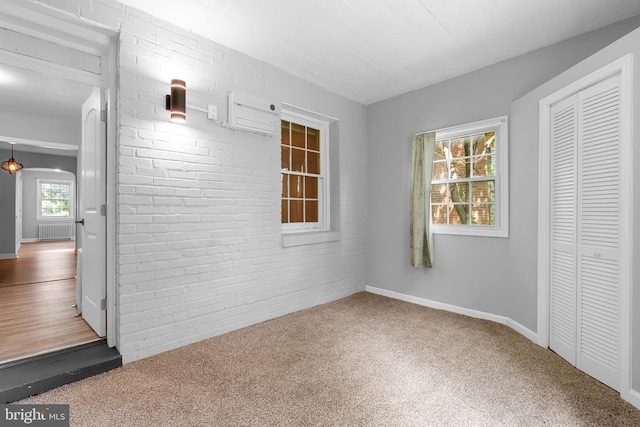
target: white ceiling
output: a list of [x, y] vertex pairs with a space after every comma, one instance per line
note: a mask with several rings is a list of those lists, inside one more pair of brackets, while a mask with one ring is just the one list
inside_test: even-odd
[[[126, 4], [136, 7], [232, 48], [272, 64], [288, 72], [357, 101], [368, 104], [432, 84], [558, 41], [640, 14], [640, 0], [270, 0], [186, 0], [174, 1], [142, 0], [122, 0]], [[35, 116], [79, 125], [81, 105], [91, 90], [90, 86], [0, 64], [0, 111]]]
[[[93, 87], [89, 85], [44, 74], [20, 68], [0, 64], [0, 114], [5, 113], [27, 116], [37, 120], [48, 120], [81, 126], [81, 106], [88, 97]], [[51, 148], [52, 144], [48, 141], [36, 141], [20, 140], [4, 134], [0, 128], [0, 149], [9, 149], [10, 145], [7, 141], [14, 143], [15, 151], [32, 152], [77, 157], [77, 151], [73, 151]], [[68, 145], [77, 145], [75, 141], [70, 141]]]
[[80, 124], [81, 110], [81, 105], [88, 97], [92, 90], [92, 86], [20, 68], [0, 64], [0, 111], [10, 113], [30, 116], [68, 123]]
[[191, 0], [169, 1], [147, 0], [120, 0], [125, 4], [142, 10], [229, 47], [276, 66], [285, 71], [364, 104], [369, 104], [453, 77], [601, 27], [640, 14], [640, 0], [270, 0]]

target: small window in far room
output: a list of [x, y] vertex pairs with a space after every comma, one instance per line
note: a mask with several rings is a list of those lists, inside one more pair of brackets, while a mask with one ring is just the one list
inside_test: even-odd
[[431, 181], [431, 218], [433, 233], [504, 237], [508, 237], [508, 193], [507, 116], [435, 131], [436, 135]]
[[68, 219], [73, 217], [73, 181], [37, 180], [37, 211], [39, 219]]
[[328, 158], [327, 154], [328, 146], [328, 124], [297, 114], [293, 114], [283, 111], [281, 125], [281, 216], [282, 228], [285, 232], [326, 230], [328, 223]]

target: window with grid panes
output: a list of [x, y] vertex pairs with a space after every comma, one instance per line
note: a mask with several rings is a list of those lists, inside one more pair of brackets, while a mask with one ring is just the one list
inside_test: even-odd
[[281, 126], [281, 168], [282, 200], [281, 219], [283, 230], [288, 231], [323, 230], [327, 221], [325, 208], [327, 197], [326, 178], [326, 147], [327, 143], [326, 125], [300, 116], [289, 115], [283, 111]]
[[508, 233], [507, 135], [507, 117], [497, 118], [436, 131], [431, 183], [431, 218], [433, 233], [461, 234], [506, 237]]
[[38, 218], [71, 218], [73, 215], [73, 181], [61, 181], [37, 180], [38, 190], [37, 196], [38, 212]]

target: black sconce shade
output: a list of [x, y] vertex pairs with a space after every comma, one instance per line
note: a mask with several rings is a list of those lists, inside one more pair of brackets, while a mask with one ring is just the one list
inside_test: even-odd
[[171, 120], [175, 122], [182, 123], [186, 122], [186, 82], [178, 79], [171, 79], [171, 91], [170, 95], [166, 95], [166, 110], [170, 111], [171, 115]]

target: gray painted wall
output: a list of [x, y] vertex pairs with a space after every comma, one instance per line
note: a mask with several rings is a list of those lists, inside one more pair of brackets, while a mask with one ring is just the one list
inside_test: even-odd
[[[15, 224], [15, 209], [16, 185], [15, 176], [11, 175], [4, 171], [0, 170], [0, 255], [5, 256], [16, 253]], [[0, 150], [0, 160], [4, 161], [9, 158], [11, 152], [4, 150]], [[17, 161], [22, 161], [19, 157]]]
[[409, 215], [408, 211], [411, 137], [416, 132], [437, 129], [507, 114], [511, 102], [639, 26], [640, 16], [619, 23], [420, 90], [370, 105], [368, 109], [368, 142], [369, 214], [367, 238], [367, 282], [369, 286], [511, 318], [532, 331], [536, 331], [537, 213], [537, 151], [535, 143], [523, 143], [523, 135], [510, 128], [510, 238], [493, 238], [439, 235], [434, 236], [434, 269], [413, 269], [409, 263]]
[[[15, 235], [15, 177], [1, 170], [0, 173], [0, 254], [6, 254], [15, 253], [16, 242]], [[73, 173], [75, 176], [76, 168], [76, 157], [58, 156], [16, 151], [13, 156], [26, 167], [33, 168], [42, 168], [59, 169]], [[10, 157], [10, 150], [3, 148], [0, 151], [0, 158], [3, 161]]]
[[[608, 27], [477, 71], [439, 84], [371, 105], [368, 112], [369, 128], [369, 203], [367, 281], [369, 286], [508, 317], [535, 332], [537, 328], [537, 251], [538, 103], [541, 98], [629, 52], [635, 52], [634, 111], [639, 111], [640, 29], [620, 38], [640, 25], [637, 17]], [[510, 238], [490, 238], [436, 235], [434, 239], [435, 268], [417, 270], [409, 266], [409, 229], [408, 198], [411, 138], [414, 133], [488, 118], [509, 113], [510, 187]], [[634, 190], [635, 219], [634, 245], [639, 248], [640, 234], [637, 224], [640, 207], [640, 184], [636, 175]], [[640, 314], [635, 310], [634, 323], [637, 339], [633, 340], [633, 366], [640, 366]], [[640, 305], [640, 270], [633, 271], [636, 307]], [[633, 372], [633, 389], [640, 389], [640, 368]], [[559, 77], [553, 78], [587, 57], [590, 57]], [[633, 265], [640, 265], [640, 256], [636, 250]], [[640, 130], [640, 118], [636, 113], [634, 127]], [[635, 162], [640, 160], [640, 150], [635, 150]], [[634, 145], [640, 143], [637, 132]]]

